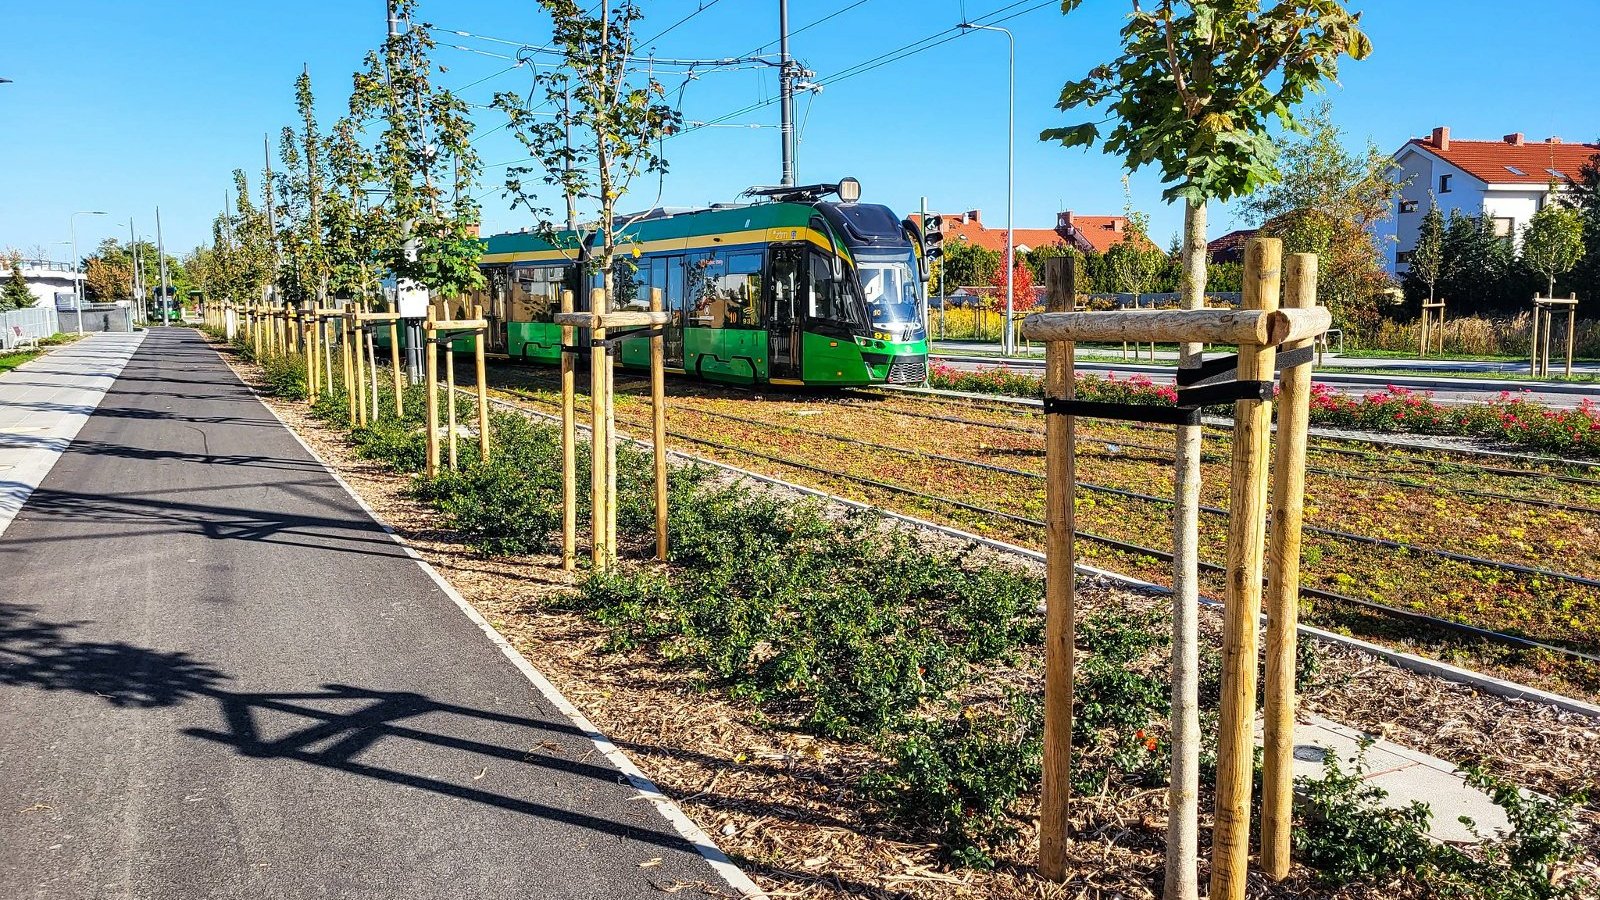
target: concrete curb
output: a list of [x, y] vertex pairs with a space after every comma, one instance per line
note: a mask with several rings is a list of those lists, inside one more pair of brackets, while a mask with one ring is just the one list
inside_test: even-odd
[[698, 826], [552, 684], [433, 567], [395, 532], [339, 473], [278, 415], [277, 411], [223, 359], [224, 365], [273, 417], [358, 505], [428, 576], [485, 635], [542, 696], [564, 714], [625, 777], [642, 798], [649, 800], [674, 829], [738, 895], [749, 900], [770, 900], [770, 895], [753, 882], [715, 843], [705, 831]]

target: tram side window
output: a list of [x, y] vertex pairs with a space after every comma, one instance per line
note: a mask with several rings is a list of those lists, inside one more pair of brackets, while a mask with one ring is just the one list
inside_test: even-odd
[[568, 267], [556, 266], [530, 266], [513, 269], [514, 288], [511, 293], [510, 321], [521, 322], [548, 321], [553, 310], [559, 303], [559, 293], [566, 285]]
[[854, 292], [850, 290], [848, 282], [834, 281], [829, 259], [822, 254], [813, 252], [810, 256], [810, 268], [808, 312], [811, 318], [844, 323], [856, 322], [859, 318], [852, 304]]
[[711, 314], [724, 327], [756, 327], [759, 322], [757, 305], [761, 292], [761, 271], [764, 255], [759, 251], [743, 251], [727, 255], [723, 264], [713, 267], [710, 289], [712, 300], [708, 307]]

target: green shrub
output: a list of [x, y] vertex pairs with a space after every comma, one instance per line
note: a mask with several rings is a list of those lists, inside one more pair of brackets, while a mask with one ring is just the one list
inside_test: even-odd
[[263, 371], [268, 392], [274, 396], [289, 400], [305, 400], [309, 397], [305, 377], [305, 365], [303, 357], [295, 356], [273, 356], [259, 361]]
[[1597, 883], [1568, 867], [1584, 853], [1572, 840], [1575, 808], [1588, 801], [1584, 793], [1553, 799], [1522, 792], [1515, 784], [1474, 767], [1466, 772], [1469, 785], [1487, 792], [1496, 805], [1505, 810], [1512, 831], [1500, 837], [1485, 836], [1467, 816], [1460, 819], [1482, 842], [1476, 853], [1445, 846], [1438, 849], [1444, 895], [1462, 900], [1577, 900], [1592, 896]]
[[885, 751], [892, 761], [890, 768], [863, 777], [862, 789], [888, 807], [895, 819], [914, 831], [935, 836], [951, 860], [968, 866], [992, 867], [991, 847], [1017, 833], [1016, 819], [1009, 813], [1018, 798], [1039, 788], [1042, 752], [1042, 707], [1035, 698], [1015, 697], [1003, 713], [966, 711], [949, 721], [921, 721], [889, 743]]
[[498, 555], [524, 554], [549, 549], [549, 535], [561, 527], [561, 508], [531, 488], [525, 474], [504, 460], [492, 459], [488, 464], [466, 466], [457, 471], [445, 468], [434, 479], [419, 479], [414, 493], [441, 511], [449, 527], [459, 532], [468, 543], [485, 554]]
[[1363, 779], [1367, 743], [1363, 745], [1348, 773], [1340, 765], [1335, 753], [1324, 756], [1322, 778], [1298, 780], [1298, 786], [1305, 796], [1293, 836], [1299, 858], [1314, 870], [1317, 881], [1329, 885], [1345, 885], [1361, 880], [1406, 874], [1421, 875], [1431, 861], [1432, 847], [1426, 835], [1433, 816], [1428, 805], [1417, 800], [1402, 808], [1391, 808], [1382, 804], [1388, 793]]

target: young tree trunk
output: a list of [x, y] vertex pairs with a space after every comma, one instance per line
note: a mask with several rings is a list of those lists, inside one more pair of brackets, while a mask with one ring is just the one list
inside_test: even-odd
[[[1198, 531], [1201, 471], [1201, 427], [1181, 426], [1176, 429], [1173, 583], [1173, 634], [1171, 662], [1171, 772], [1164, 900], [1195, 900], [1198, 896], [1197, 853], [1197, 812], [1200, 736], [1198, 701]], [[1185, 207], [1180, 293], [1183, 309], [1202, 309], [1207, 272], [1205, 203], [1188, 200]], [[1179, 345], [1179, 367], [1192, 369], [1200, 365], [1202, 344], [1184, 343]]]

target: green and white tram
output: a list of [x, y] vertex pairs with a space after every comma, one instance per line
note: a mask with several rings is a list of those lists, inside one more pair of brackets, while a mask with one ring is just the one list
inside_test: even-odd
[[[715, 381], [741, 384], [852, 385], [923, 382], [928, 352], [919, 299], [924, 274], [917, 232], [885, 206], [857, 202], [860, 185], [847, 178], [838, 185], [752, 189], [762, 202], [684, 211], [654, 211], [628, 227], [623, 236], [624, 255], [614, 264], [611, 309], [646, 308], [652, 290], [659, 289], [672, 320], [666, 331], [666, 364], [670, 369]], [[491, 323], [488, 349], [517, 359], [553, 364], [560, 360], [560, 328], [551, 321], [563, 290], [573, 290], [578, 310], [588, 309], [571, 232], [549, 241], [529, 232], [490, 236], [482, 262], [488, 285], [480, 301]], [[621, 362], [626, 366], [648, 366], [647, 341], [624, 341]], [[589, 286], [598, 287], [603, 280], [593, 272]]]

